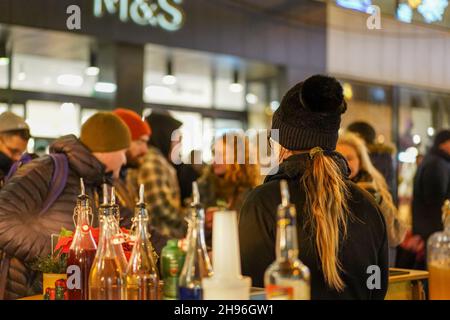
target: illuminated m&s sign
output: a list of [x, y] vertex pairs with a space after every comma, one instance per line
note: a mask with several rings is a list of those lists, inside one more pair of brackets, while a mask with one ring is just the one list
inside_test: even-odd
[[126, 22], [131, 21], [139, 25], [157, 27], [170, 31], [175, 31], [180, 29], [184, 22], [184, 12], [181, 7], [182, 0], [98, 0], [94, 0], [94, 16], [100, 18], [106, 13], [113, 15], [118, 14], [119, 18], [122, 22]]

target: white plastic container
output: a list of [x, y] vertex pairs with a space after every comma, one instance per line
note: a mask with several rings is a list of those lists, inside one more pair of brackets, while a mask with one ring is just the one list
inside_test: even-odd
[[203, 294], [204, 300], [250, 300], [251, 277], [242, 277], [241, 270], [240, 253], [239, 244], [237, 218], [237, 213], [234, 211], [219, 211], [214, 214], [213, 231], [213, 276], [202, 280]]

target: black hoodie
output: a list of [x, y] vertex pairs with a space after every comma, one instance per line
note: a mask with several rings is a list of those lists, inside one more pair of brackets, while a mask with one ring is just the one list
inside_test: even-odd
[[[371, 195], [347, 179], [351, 196], [348, 203], [350, 211], [354, 218], [348, 220], [348, 229], [347, 238], [340, 242], [339, 257], [344, 270], [342, 277], [346, 288], [341, 292], [328, 288], [321, 270], [321, 264], [315, 246], [314, 237], [305, 226], [306, 217], [303, 209], [305, 202], [305, 191], [299, 181], [305, 170], [309, 155], [303, 154], [290, 156], [280, 166], [278, 173], [267, 177], [264, 184], [254, 189], [247, 198], [241, 210], [239, 221], [240, 247], [243, 274], [252, 277], [252, 285], [258, 287], [264, 287], [264, 272], [271, 263], [275, 261], [275, 245], [277, 220], [276, 215], [278, 206], [281, 202], [280, 187], [280, 179], [287, 179], [292, 201], [295, 205], [297, 212], [297, 218], [299, 249], [299, 258], [309, 269], [311, 273], [311, 299], [384, 299], [387, 290], [388, 280], [388, 246], [386, 228], [383, 217], [373, 200]], [[367, 268], [372, 265], [380, 266], [381, 274], [381, 289], [370, 290], [367, 286], [367, 280], [371, 274], [367, 274]], [[341, 168], [343, 175], [347, 175], [348, 169], [346, 162], [339, 154], [334, 153], [334, 158]]]
[[199, 175], [191, 165], [182, 163], [175, 165], [170, 158], [172, 136], [173, 132], [181, 127], [182, 123], [165, 113], [159, 113], [155, 112], [146, 118], [152, 130], [152, 133], [149, 144], [159, 149], [166, 158], [174, 167], [176, 169], [178, 182], [180, 189], [180, 194], [181, 204], [184, 205], [184, 200], [190, 197], [192, 193], [192, 182], [198, 180]]

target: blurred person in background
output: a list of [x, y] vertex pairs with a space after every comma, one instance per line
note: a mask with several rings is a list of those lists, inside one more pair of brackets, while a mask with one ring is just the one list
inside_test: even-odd
[[62, 227], [74, 231], [73, 213], [80, 190], [80, 178], [83, 178], [87, 195], [93, 200], [94, 224], [98, 221], [96, 214], [96, 200], [101, 199], [101, 186], [104, 182], [112, 184], [112, 178], [118, 178], [120, 170], [126, 161], [126, 153], [131, 141], [129, 130], [123, 121], [111, 112], [100, 112], [95, 114], [83, 124], [79, 139], [73, 135], [64, 136], [54, 142], [50, 148], [50, 153], [59, 156], [59, 162], [49, 155], [38, 158], [20, 167], [0, 192], [0, 275], [0, 299], [14, 299], [35, 294], [32, 287], [34, 274], [27, 265], [39, 256], [45, 256], [51, 253], [51, 235], [60, 233]]
[[158, 230], [164, 236], [176, 238], [181, 238], [185, 236], [187, 227], [184, 218], [181, 206], [180, 189], [177, 176], [177, 172], [171, 160], [171, 155], [179, 146], [178, 140], [172, 142], [172, 135], [181, 125], [181, 123], [167, 114], [152, 112], [152, 114], [145, 119], [151, 129], [152, 133], [149, 142], [147, 154], [143, 157], [139, 168], [135, 170], [129, 170], [129, 175], [128, 184], [135, 185], [145, 184], [145, 198], [151, 218], [152, 226]]
[[[244, 202], [239, 218], [239, 230], [242, 273], [252, 277], [252, 285], [256, 287], [264, 287], [264, 274], [267, 268], [276, 258], [277, 209], [281, 203], [280, 180], [286, 180], [289, 188], [291, 202], [295, 205], [298, 236], [299, 258], [309, 269], [311, 280], [311, 299], [384, 299], [388, 285], [388, 244], [386, 228], [383, 216], [371, 195], [357, 186], [348, 179], [349, 171], [346, 160], [335, 150], [342, 115], [347, 109], [342, 87], [336, 79], [327, 76], [315, 75], [297, 84], [286, 93], [272, 119], [272, 129], [279, 130], [279, 135], [271, 139], [275, 147], [280, 148], [279, 157], [280, 166], [277, 171], [267, 176], [263, 184], [251, 191]], [[380, 269], [380, 289], [370, 290], [367, 285], [367, 267], [376, 264]]]
[[395, 186], [395, 173], [393, 163], [393, 156], [395, 152], [394, 148], [386, 144], [378, 143], [376, 141], [376, 132], [372, 125], [366, 122], [360, 121], [351, 123], [347, 128], [347, 131], [356, 134], [361, 137], [364, 141], [368, 150], [371, 162], [376, 169], [382, 174], [388, 186], [390, 192], [396, 197]]
[[[209, 247], [211, 243], [213, 216], [214, 212], [220, 209], [233, 210], [239, 212], [246, 197], [251, 190], [259, 184], [261, 178], [258, 163], [250, 163], [250, 155], [251, 153], [249, 139], [243, 134], [236, 134], [224, 135], [216, 140], [213, 149], [213, 163], [206, 169], [204, 174], [199, 178], [198, 183], [201, 202], [206, 207], [205, 230], [206, 241]], [[239, 160], [241, 155], [245, 155], [243, 164]]]
[[385, 180], [379, 171], [372, 164], [366, 147], [363, 140], [356, 135], [351, 133], [347, 133], [339, 137], [336, 151], [343, 155], [346, 159], [350, 169], [349, 179], [365, 190], [372, 194], [382, 213], [385, 219], [388, 237], [388, 241], [390, 249], [389, 256], [390, 266], [395, 267], [396, 248], [404, 239], [407, 229], [406, 225], [399, 219], [397, 209], [394, 203]]
[[0, 115], [0, 189], [3, 186], [5, 178], [8, 174], [13, 164], [20, 159], [22, 155], [25, 151], [30, 137], [30, 131], [29, 127], [22, 117], [20, 117], [11, 112], [7, 111]]
[[[139, 197], [139, 186], [136, 181], [129, 177], [128, 172], [129, 169], [138, 169], [144, 157], [148, 152], [148, 144], [151, 134], [151, 129], [147, 121], [143, 120], [134, 110], [120, 108], [113, 111], [113, 113], [123, 120], [129, 129], [131, 136], [131, 141], [130, 146], [126, 153], [127, 163], [122, 168], [119, 178], [114, 180], [114, 186], [116, 187], [117, 197], [121, 211], [121, 227], [131, 228], [132, 220], [134, 216], [135, 207]], [[161, 250], [165, 245], [168, 239], [160, 234], [154, 227], [150, 226], [151, 236], [151, 241], [157, 254], [160, 255]]]
[[199, 176], [203, 175], [204, 171], [207, 166], [206, 165], [203, 161], [202, 156], [203, 154], [201, 150], [191, 150], [189, 157], [190, 163], [198, 176]]
[[[138, 199], [138, 193], [139, 185], [127, 184], [127, 177], [128, 169], [134, 169], [138, 168], [141, 160], [148, 153], [148, 142], [150, 138], [151, 131], [148, 123], [141, 118], [136, 112], [128, 109], [119, 108], [113, 111], [113, 113], [124, 121], [130, 131], [131, 137], [131, 141], [130, 146], [126, 152], [127, 163], [122, 167], [119, 178], [115, 180], [114, 185], [115, 185], [119, 202], [133, 214], [135, 205]], [[131, 226], [131, 221], [127, 220], [127, 227]]]
[[413, 233], [420, 236], [426, 244], [430, 235], [437, 231], [443, 230], [442, 217], [442, 213], [441, 209], [445, 200], [450, 198], [450, 130], [443, 130], [436, 135], [432, 147], [418, 167], [414, 180], [413, 202], [412, 206], [413, 214]]
[[183, 163], [181, 160], [181, 152], [182, 135], [180, 129], [183, 123], [168, 115], [170, 114], [158, 113], [153, 113], [147, 118], [153, 129], [153, 135], [150, 144], [159, 149], [168, 160], [171, 165], [175, 168], [179, 187], [181, 206], [187, 206], [192, 193], [192, 182], [196, 181], [200, 175], [191, 164]]

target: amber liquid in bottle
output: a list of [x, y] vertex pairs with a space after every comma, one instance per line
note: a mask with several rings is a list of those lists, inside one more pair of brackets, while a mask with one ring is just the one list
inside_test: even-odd
[[77, 271], [74, 270], [73, 266], [79, 267], [79, 281], [75, 280], [75, 282], [69, 281], [68, 286], [68, 296], [69, 300], [88, 300], [89, 275], [94, 258], [96, 254], [97, 247], [91, 232], [90, 218], [92, 215], [89, 197], [85, 196], [84, 185], [81, 178], [81, 193], [77, 200], [77, 203], [74, 214], [77, 218], [76, 231], [69, 251], [67, 263], [68, 268], [67, 271], [68, 280], [73, 276], [78, 277]]
[[450, 300], [450, 260], [446, 262], [446, 266], [434, 265], [428, 265], [429, 277], [429, 290], [430, 300]]
[[106, 258], [101, 260], [101, 267], [92, 269], [90, 280], [91, 278], [89, 300], [122, 300], [123, 283], [122, 272], [119, 266], [117, 259], [113, 258]]
[[118, 247], [114, 245], [115, 232], [116, 226], [116, 220], [113, 214], [113, 206], [107, 203], [105, 196], [106, 192], [104, 190], [104, 200], [100, 208], [99, 221], [100, 219], [100, 236], [97, 253], [93, 264], [91, 270], [89, 278], [89, 300], [117, 300], [126, 299], [126, 295], [124, 283], [124, 270], [123, 270], [117, 254]]
[[157, 300], [159, 295], [159, 277], [156, 262], [156, 257], [150, 239], [150, 234], [148, 230], [148, 226], [149, 218], [143, 198], [144, 194], [143, 185], [140, 186], [140, 200], [136, 207], [135, 219], [136, 227], [136, 231], [135, 235], [136, 239], [127, 269], [126, 275], [127, 293], [127, 300]]
[[437, 232], [430, 236], [427, 243], [427, 255], [429, 278], [429, 300], [450, 300], [450, 200], [446, 200], [442, 208], [442, 218], [444, 227], [444, 231]]

